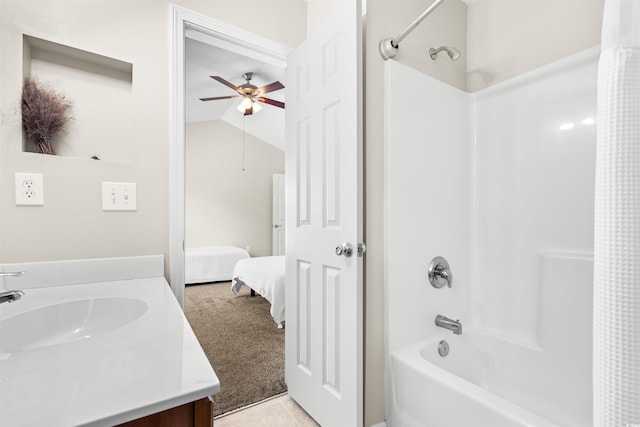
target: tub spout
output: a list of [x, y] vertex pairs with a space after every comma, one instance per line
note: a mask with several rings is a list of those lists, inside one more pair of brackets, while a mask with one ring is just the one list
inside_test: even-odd
[[17, 290], [11, 290], [13, 291], [0, 292], [0, 304], [3, 303], [8, 302], [10, 303], [19, 300], [23, 295], [24, 297], [24, 292]]
[[[0, 292], [0, 304], [7, 302], [11, 303], [16, 301], [20, 299], [24, 294], [24, 292], [17, 290], [10, 290], [8, 291]], [[0, 272], [0, 277], [21, 277], [27, 273], [24, 271], [16, 271], [12, 272]]]
[[435, 322], [436, 326], [451, 330], [454, 334], [458, 335], [462, 334], [462, 323], [458, 320], [453, 320], [441, 315], [436, 315]]

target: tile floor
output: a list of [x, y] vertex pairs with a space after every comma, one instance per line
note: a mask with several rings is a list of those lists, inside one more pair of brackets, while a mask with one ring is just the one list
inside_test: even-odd
[[318, 425], [299, 405], [286, 394], [226, 415], [222, 415], [214, 420], [214, 427], [317, 427]]

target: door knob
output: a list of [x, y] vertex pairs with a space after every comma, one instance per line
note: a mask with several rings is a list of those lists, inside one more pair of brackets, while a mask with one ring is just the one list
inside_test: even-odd
[[351, 244], [347, 242], [343, 243], [343, 244], [336, 246], [335, 251], [336, 255], [340, 256], [343, 255], [346, 257], [351, 257], [353, 252], [353, 248]]
[[357, 246], [358, 257], [363, 257], [363, 256], [366, 251], [366, 245], [363, 243], [359, 243]]
[[436, 288], [440, 288], [446, 285], [451, 288], [452, 286], [452, 275], [449, 266], [448, 262], [442, 257], [437, 256], [430, 263], [428, 267], [428, 279], [432, 286]]

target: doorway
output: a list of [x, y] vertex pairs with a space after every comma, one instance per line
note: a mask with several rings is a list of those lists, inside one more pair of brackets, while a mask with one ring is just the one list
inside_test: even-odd
[[[252, 114], [245, 114], [243, 104], [247, 99], [237, 93], [254, 85], [265, 96], [260, 98], [284, 103], [284, 69], [192, 38], [185, 39], [186, 106], [185, 265], [185, 314], [222, 384], [220, 393], [214, 396], [214, 413], [216, 417], [286, 392], [284, 377], [284, 332], [269, 314], [278, 304], [263, 287], [265, 282], [250, 283], [241, 267], [272, 259], [272, 181], [274, 174], [284, 173], [284, 109], [260, 102], [252, 106]], [[252, 294], [247, 286], [232, 286], [240, 276], [259, 294]]]
[[285, 68], [291, 49], [244, 30], [239, 29], [223, 22], [204, 16], [178, 6], [171, 5], [171, 33], [172, 39], [170, 103], [170, 202], [169, 280], [172, 290], [182, 308], [184, 305], [185, 263], [184, 257], [186, 232], [185, 227], [185, 201], [186, 125], [185, 61], [186, 57], [185, 40], [189, 38], [223, 49], [229, 50], [264, 63]]
[[[221, 380], [228, 385], [217, 397], [216, 410], [220, 414], [284, 391], [284, 333], [270, 317], [268, 304], [260, 297], [250, 297], [245, 287], [238, 296], [233, 294], [229, 282], [219, 282], [220, 278], [213, 278], [217, 283], [191, 287], [185, 292], [185, 276], [184, 249], [227, 246], [245, 250], [253, 256], [271, 256], [272, 174], [284, 172], [284, 116], [275, 105], [263, 105], [262, 110], [247, 117], [235, 109], [241, 100], [231, 98], [202, 102], [201, 97], [233, 96], [237, 94], [219, 80], [224, 80], [240, 87], [244, 74], [253, 73], [251, 82], [260, 87], [283, 78], [288, 48], [222, 23], [179, 8], [174, 8], [174, 58], [175, 72], [172, 108], [172, 151], [171, 280], [172, 287], [205, 351]], [[274, 90], [268, 98], [285, 101], [279, 92]], [[261, 213], [257, 205], [269, 207]], [[259, 196], [267, 200], [258, 203]], [[259, 375], [261, 370], [271, 375]], [[220, 76], [218, 81], [209, 76]], [[265, 188], [256, 190], [256, 184]], [[239, 352], [248, 352], [243, 358]], [[261, 357], [251, 355], [252, 350]]]
[[[335, 218], [349, 218], [348, 241], [341, 243], [345, 238], [335, 233], [322, 241], [306, 241], [298, 245], [291, 245], [287, 237], [287, 306], [293, 322], [287, 329], [287, 359], [289, 364], [297, 364], [295, 354], [328, 356], [332, 359], [327, 363], [299, 365], [301, 373], [315, 380], [308, 383], [296, 382], [296, 393], [290, 393], [315, 418], [320, 420], [329, 412], [341, 422], [320, 422], [338, 425], [362, 425], [362, 367], [363, 305], [362, 261], [359, 256], [365, 252], [362, 242], [362, 73], [362, 34], [360, 0], [344, 1], [349, 13], [335, 16], [341, 19], [328, 21], [328, 28], [306, 43], [298, 58], [304, 60], [308, 52], [313, 61], [309, 68], [304, 63], [296, 64], [297, 74], [304, 77], [300, 84], [291, 84], [305, 99], [307, 93], [320, 93], [339, 99], [323, 107], [328, 120], [314, 118], [306, 125], [293, 116], [291, 122], [305, 136], [331, 135], [323, 143], [331, 156], [323, 173], [333, 192], [324, 202], [341, 199], [339, 204], [331, 202], [331, 207], [346, 206], [350, 211]], [[247, 43], [245, 38], [230, 35], [211, 25], [212, 20], [173, 6], [173, 32], [171, 123], [171, 185], [170, 282], [179, 302], [184, 305], [184, 159], [184, 68], [184, 36], [189, 31], [203, 32], [230, 43], [236, 43], [259, 56], [286, 59], [286, 53], [264, 47], [264, 39], [255, 40], [255, 35], [242, 33], [255, 43]], [[298, 168], [311, 163], [300, 162], [306, 155], [295, 161], [286, 160], [288, 176], [297, 178], [287, 179], [287, 194], [294, 194], [302, 179], [297, 172]], [[313, 310], [302, 313], [306, 299], [297, 297], [295, 288], [326, 289], [325, 298], [311, 299]], [[296, 258], [295, 249], [317, 248], [315, 254], [332, 255], [331, 260], [292, 263]], [[314, 206], [322, 199], [321, 186], [305, 187], [304, 197]], [[287, 221], [303, 229], [309, 224], [289, 214], [298, 202], [287, 202]], [[302, 276], [305, 266], [309, 266], [308, 272], [318, 270], [319, 262], [329, 267], [337, 263], [333, 257], [343, 255], [337, 266], [322, 269], [327, 274]], [[324, 337], [332, 343], [324, 353], [315, 344], [308, 351], [305, 343], [318, 340]], [[335, 179], [338, 172], [349, 172], [349, 186], [345, 191]], [[313, 404], [313, 397], [328, 390], [330, 395], [323, 401], [332, 406]], [[323, 323], [310, 314], [324, 307], [328, 322]], [[334, 232], [342, 229], [342, 222], [333, 225], [333, 214], [324, 228]], [[335, 334], [323, 335], [321, 323], [328, 325]], [[341, 141], [346, 151], [344, 155], [334, 150]], [[323, 91], [317, 84], [332, 84], [331, 91]], [[326, 76], [318, 79], [310, 77], [319, 71]], [[304, 316], [304, 329], [296, 328]], [[319, 123], [324, 123], [327, 132], [320, 131]], [[288, 269], [296, 264], [298, 275]], [[309, 140], [299, 142], [304, 150]], [[348, 72], [346, 78], [340, 78], [342, 70]], [[319, 149], [321, 145], [314, 143], [308, 147]], [[314, 214], [317, 219], [328, 217]], [[345, 291], [344, 299], [338, 291]], [[294, 144], [298, 138], [289, 138]], [[291, 136], [297, 133], [286, 130]], [[291, 341], [290, 337], [303, 338]], [[315, 154], [316, 160], [324, 158]], [[298, 212], [310, 212], [301, 208]], [[314, 131], [305, 134], [305, 129]]]

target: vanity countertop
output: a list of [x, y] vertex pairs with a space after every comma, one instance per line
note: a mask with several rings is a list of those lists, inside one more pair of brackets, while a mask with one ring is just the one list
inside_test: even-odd
[[[43, 308], [78, 302], [98, 318], [86, 332], [81, 331], [70, 337], [68, 333], [61, 342], [36, 343], [24, 348], [18, 348], [16, 343], [0, 345], [0, 426], [69, 426], [73, 425], [108, 426], [125, 422], [209, 396], [219, 392], [219, 382], [164, 277], [157, 277], [28, 289], [19, 301], [0, 305], [0, 339], [19, 323], [7, 322], [25, 313], [44, 313]], [[124, 325], [105, 325], [101, 320], [115, 317], [122, 302], [121, 311], [133, 312]]]

